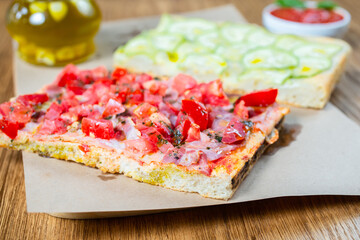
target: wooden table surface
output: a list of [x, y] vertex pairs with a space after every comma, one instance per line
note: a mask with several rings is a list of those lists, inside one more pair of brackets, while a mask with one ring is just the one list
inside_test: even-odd
[[[89, 220], [72, 220], [55, 218], [46, 214], [26, 212], [25, 190], [22, 157], [20, 152], [0, 149], [0, 239], [120, 239], [130, 238], [143, 239], [189, 239], [193, 238], [200, 239], [352, 239], [360, 239], [360, 197], [325, 196], [309, 197], [290, 197], [213, 207], [208, 207], [143, 216], [128, 217], [113, 219]], [[223, 4], [232, 3], [239, 9], [250, 22], [261, 23], [261, 9], [272, 0], [242, 0], [237, 1], [217, 0], [183, 0], [179, 1], [171, 0], [97, 0], [103, 12], [103, 20], [111, 20], [160, 14], [165, 12], [174, 13], [218, 6]], [[360, 124], [360, 15], [357, 11], [360, 7], [360, 0], [341, 0], [341, 5], [350, 11], [353, 17], [350, 29], [345, 38], [352, 46], [354, 50], [342, 80], [333, 93], [331, 101], [353, 120]], [[11, 0], [0, 0], [0, 102], [4, 102], [14, 95], [12, 63], [11, 39], [5, 28], [5, 11]]]

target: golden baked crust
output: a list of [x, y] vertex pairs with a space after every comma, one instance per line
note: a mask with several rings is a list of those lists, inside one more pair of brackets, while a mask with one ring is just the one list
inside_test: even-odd
[[[120, 154], [114, 149], [91, 146], [91, 150], [85, 154], [79, 149], [80, 143], [64, 141], [60, 141], [58, 137], [49, 138], [45, 141], [36, 140], [28, 133], [20, 132], [17, 138], [12, 140], [2, 133], [0, 133], [0, 147], [36, 153], [42, 156], [72, 161], [84, 164], [91, 167], [98, 168], [104, 172], [123, 174], [138, 181], [160, 186], [179, 191], [190, 192], [196, 192], [205, 197], [227, 200], [231, 198], [234, 193], [266, 148], [278, 139], [278, 131], [281, 127], [283, 116], [288, 112], [284, 111], [281, 119], [276, 122], [276, 126], [268, 136], [264, 136], [260, 132], [252, 136], [245, 148], [248, 151], [244, 154], [244, 148], [237, 149], [226, 157], [225, 161], [232, 163], [227, 170], [224, 166], [214, 169], [210, 177], [194, 171], [190, 171], [180, 166], [173, 164], [143, 164], [123, 154]], [[265, 140], [270, 137], [271, 141]]]

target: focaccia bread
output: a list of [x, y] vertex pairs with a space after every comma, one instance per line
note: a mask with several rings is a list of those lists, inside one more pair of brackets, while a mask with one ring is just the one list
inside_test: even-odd
[[144, 72], [161, 76], [172, 76], [181, 72], [192, 75], [199, 81], [208, 82], [218, 78], [222, 79], [225, 91], [229, 93], [247, 93], [255, 90], [271, 88], [279, 88], [278, 102], [304, 107], [317, 108], [323, 108], [330, 97], [333, 89], [344, 69], [346, 60], [351, 50], [350, 46], [342, 40], [322, 37], [306, 38], [290, 35], [279, 35], [271, 33], [260, 27], [252, 24], [217, 23], [201, 19], [164, 15], [156, 29], [146, 31], [127, 42], [124, 46], [120, 46], [114, 54], [114, 66], [124, 66], [134, 72]]
[[198, 84], [191, 76], [180, 74], [166, 81], [162, 81], [147, 74], [128, 74], [126, 69], [118, 68], [110, 75], [105, 68], [100, 67], [93, 70], [80, 70], [69, 64], [53, 83], [46, 86], [38, 93], [20, 96], [0, 105], [0, 146], [12, 149], [28, 151], [45, 156], [74, 161], [112, 173], [121, 173], [140, 181], [181, 191], [198, 193], [205, 197], [221, 199], [229, 199], [267, 146], [277, 140], [282, 120], [289, 110], [275, 103], [277, 89], [270, 89], [241, 96], [233, 105], [222, 90], [221, 80]]

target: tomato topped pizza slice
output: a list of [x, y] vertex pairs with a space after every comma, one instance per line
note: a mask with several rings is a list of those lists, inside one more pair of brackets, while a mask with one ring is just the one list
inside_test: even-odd
[[45, 156], [74, 161], [112, 173], [122, 173], [139, 181], [187, 192], [196, 192], [206, 197], [221, 199], [229, 199], [233, 194], [252, 166], [267, 146], [278, 140], [278, 130], [284, 117], [290, 109], [279, 106], [276, 102], [277, 89], [264, 90], [244, 95], [232, 103], [224, 92], [220, 80], [199, 84], [191, 76], [180, 74], [169, 79], [161, 79], [145, 74], [132, 74], [120, 67], [109, 73], [103, 66], [90, 70], [80, 70], [72, 65], [68, 65], [52, 84], [46, 86], [38, 93], [20, 96], [0, 105], [0, 146], [37, 153]]

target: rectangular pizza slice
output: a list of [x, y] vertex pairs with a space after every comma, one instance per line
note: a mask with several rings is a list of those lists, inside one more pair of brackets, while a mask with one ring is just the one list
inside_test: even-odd
[[273, 34], [254, 24], [243, 24], [227, 22], [218, 23], [196, 18], [186, 18], [178, 16], [163, 15], [157, 28], [143, 32], [118, 48], [114, 55], [114, 62], [116, 66], [124, 66], [134, 72], [145, 72], [160, 76], [172, 76], [181, 72], [192, 75], [196, 80], [206, 82], [218, 78], [222, 79], [225, 91], [229, 93], [243, 94], [262, 89], [275, 88], [279, 89], [278, 101], [284, 103], [302, 107], [323, 108], [329, 99], [333, 89], [343, 71], [346, 60], [351, 50], [350, 46], [344, 41], [338, 39], [315, 37], [306, 38], [297, 36]]
[[139, 181], [161, 186], [175, 190], [198, 193], [205, 197], [221, 199], [229, 199], [266, 147], [278, 139], [280, 124], [290, 109], [279, 106], [275, 101], [277, 94], [277, 89], [268, 89], [241, 96], [235, 103], [231, 103], [225, 94], [220, 80], [199, 84], [190, 76], [183, 74], [164, 80], [145, 74], [131, 74], [121, 67], [116, 69], [110, 74], [103, 66], [90, 70], [81, 70], [70, 64], [60, 73], [55, 81], [37, 93], [19, 96], [0, 105], [0, 146], [12, 149], [27, 151], [54, 158], [74, 161], [112, 173], [120, 173]]

